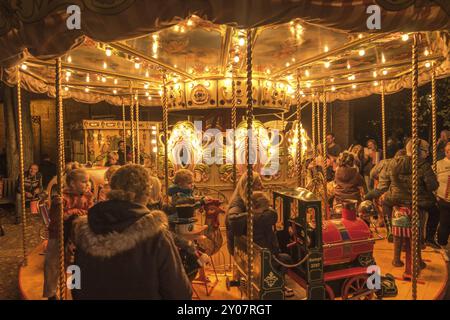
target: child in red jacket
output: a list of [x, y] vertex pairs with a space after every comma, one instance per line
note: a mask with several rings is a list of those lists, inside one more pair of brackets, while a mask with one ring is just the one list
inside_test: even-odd
[[60, 227], [60, 208], [62, 203], [64, 212], [63, 218], [64, 230], [64, 238], [67, 239], [69, 230], [71, 229], [72, 221], [78, 216], [86, 215], [89, 208], [94, 205], [93, 196], [88, 187], [89, 183], [89, 174], [83, 169], [74, 169], [66, 173], [66, 188], [64, 189], [62, 197], [57, 196], [53, 198], [50, 209], [49, 215], [50, 221], [48, 229], [49, 233], [44, 269], [44, 291], [43, 296], [53, 300], [56, 296], [56, 291], [59, 274], [59, 256], [58, 243]]

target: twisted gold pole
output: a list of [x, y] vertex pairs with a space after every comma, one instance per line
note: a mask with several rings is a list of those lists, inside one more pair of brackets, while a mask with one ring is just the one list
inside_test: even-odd
[[23, 266], [27, 266], [27, 228], [26, 205], [25, 186], [24, 181], [25, 177], [24, 156], [23, 131], [22, 101], [21, 92], [21, 73], [19, 69], [18, 74], [17, 94], [18, 116], [19, 142], [19, 161], [20, 179], [21, 201], [20, 205], [21, 207], [22, 231], [22, 235], [23, 237], [22, 241], [23, 251]]
[[231, 121], [233, 132], [233, 165], [232, 170], [233, 188], [236, 188], [237, 178], [236, 154], [236, 139], [237, 117], [236, 103], [235, 84], [235, 74], [236, 73], [232, 72], [232, 104], [231, 117]]
[[381, 115], [382, 119], [381, 123], [382, 127], [382, 143], [383, 155], [383, 159], [387, 159], [387, 146], [386, 127], [386, 121], [385, 102], [385, 90], [384, 81], [382, 81], [382, 85], [381, 104]]
[[[317, 102], [316, 107], [317, 113], [316, 111], [317, 121], [317, 127], [316, 125], [317, 131], [317, 146], [320, 142], [321, 145], [322, 137], [322, 124], [321, 120], [320, 101], [320, 95], [321, 94], [317, 93]], [[316, 149], [316, 154], [318, 153], [318, 149]]]
[[296, 159], [297, 179], [297, 187], [302, 187], [302, 153], [301, 120], [301, 104], [300, 83], [300, 79], [299, 70], [297, 70], [297, 88], [296, 92], [297, 112], [297, 121], [298, 129], [296, 133], [298, 141], [297, 140], [296, 153]]
[[164, 159], [165, 187], [166, 203], [168, 203], [168, 186], [169, 182], [168, 159], [168, 138], [169, 140], [168, 133], [168, 115], [167, 92], [167, 76], [165, 72], [163, 74], [163, 94], [162, 99], [163, 117], [163, 121], [164, 143]]
[[251, 29], [246, 29], [247, 41], [247, 127], [248, 131], [247, 138], [247, 201], [247, 253], [248, 257], [247, 266], [247, 296], [249, 300], [253, 299], [253, 292], [252, 288], [253, 278], [253, 258], [254, 253], [253, 240], [253, 208], [252, 204], [253, 182], [253, 169], [251, 155], [251, 141], [253, 134], [252, 130], [253, 112], [252, 82], [252, 33]]
[[131, 130], [131, 138], [132, 158], [132, 162], [136, 164], [136, 149], [135, 151], [136, 145], [135, 126], [135, 105], [134, 98], [131, 87], [130, 89], [130, 101], [131, 99], [130, 106], [130, 110]]
[[417, 282], [419, 271], [419, 249], [420, 251], [419, 242], [419, 233], [420, 235], [419, 226], [418, 195], [418, 152], [419, 148], [418, 125], [418, 78], [417, 44], [418, 40], [418, 34], [414, 34], [413, 38], [412, 53], [412, 130], [412, 146], [413, 144], [412, 153], [412, 248], [413, 252], [412, 281], [412, 299], [417, 300]]
[[139, 114], [140, 110], [139, 101], [138, 92], [136, 89], [136, 102], [135, 107], [136, 127], [136, 149], [137, 147], [136, 154], [136, 158], [135, 163], [141, 164], [140, 163], [140, 145], [139, 130], [140, 132], [139, 126], [140, 116]]
[[329, 218], [328, 209], [328, 204], [327, 183], [327, 139], [326, 141], [327, 133], [327, 107], [326, 92], [324, 88], [323, 97], [323, 127], [322, 132], [323, 130], [323, 151], [323, 155], [324, 177], [324, 208], [325, 212], [324, 213], [325, 217]]
[[432, 68], [431, 88], [432, 94], [431, 93], [432, 99], [431, 99], [432, 121], [432, 159], [433, 169], [436, 173], [437, 161], [437, 114], [436, 93], [436, 88], [435, 69], [434, 62]]
[[312, 115], [311, 120], [312, 130], [311, 134], [312, 136], [312, 141], [313, 155], [313, 159], [315, 159], [317, 155], [316, 136], [316, 106], [315, 101], [313, 98], [311, 102], [312, 107], [312, 111], [311, 109]]
[[122, 98], [122, 114], [123, 128], [123, 132], [124, 150], [124, 161], [126, 164], [127, 160], [126, 145], [126, 112], [125, 105], [123, 97]]
[[64, 182], [63, 184], [64, 166], [64, 157], [63, 118], [63, 112], [61, 80], [61, 58], [56, 59], [55, 72], [55, 87], [56, 109], [56, 122], [57, 126], [56, 130], [56, 134], [58, 138], [57, 142], [58, 160], [58, 170], [57, 175], [58, 189], [58, 193], [61, 198], [59, 217], [59, 235], [58, 239], [59, 249], [59, 298], [63, 301], [66, 297], [66, 283], [65, 260], [64, 231], [64, 219], [63, 192]]

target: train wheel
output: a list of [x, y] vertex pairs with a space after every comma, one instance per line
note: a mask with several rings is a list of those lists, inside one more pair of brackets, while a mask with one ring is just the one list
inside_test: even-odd
[[325, 299], [328, 300], [333, 300], [335, 299], [335, 295], [333, 290], [330, 286], [325, 284], [326, 295]]
[[[365, 294], [363, 294], [369, 291], [367, 287], [367, 275], [359, 275], [346, 280], [343, 286], [342, 293], [342, 300], [350, 299], [354, 298], [361, 300], [372, 300], [375, 294], [372, 292]], [[362, 295], [361, 297], [357, 298], [355, 297]]]

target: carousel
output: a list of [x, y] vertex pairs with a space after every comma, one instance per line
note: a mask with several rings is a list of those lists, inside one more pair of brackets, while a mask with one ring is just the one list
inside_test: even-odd
[[[90, 175], [93, 193], [97, 194], [104, 183], [105, 163], [109, 154], [118, 150], [120, 141], [129, 152], [129, 162], [142, 164], [161, 181], [164, 201], [168, 201], [168, 189], [177, 170], [186, 168], [194, 173], [195, 194], [215, 199], [195, 212], [197, 229], [186, 236], [211, 257], [211, 264], [200, 269], [192, 284], [195, 299], [286, 299], [283, 288], [286, 284], [295, 291], [293, 299], [443, 299], [447, 284], [447, 266], [439, 251], [427, 248], [421, 252], [428, 266], [422, 271], [419, 266], [420, 226], [418, 203], [418, 155], [413, 155], [411, 248], [406, 259], [410, 277], [404, 277], [405, 269], [391, 266], [395, 246], [388, 242], [385, 229], [373, 225], [373, 217], [365, 216], [354, 207], [336, 209], [329, 201], [333, 192], [320, 170], [310, 170], [309, 163], [321, 158], [327, 168], [327, 134], [332, 129], [330, 114], [339, 113], [339, 102], [379, 95], [379, 113], [372, 116], [381, 120], [382, 152], [385, 160], [387, 147], [385, 96], [407, 89], [412, 91], [412, 145], [418, 145], [418, 87], [431, 82], [433, 151], [432, 156], [435, 168], [437, 135], [436, 80], [450, 76], [448, 5], [437, 1], [419, 5], [412, 1], [375, 1], [381, 11], [381, 29], [369, 30], [367, 20], [370, 16], [360, 1], [332, 1], [332, 5], [319, 1], [206, 1], [204, 6], [183, 1], [113, 1], [109, 3], [81, 0], [72, 2], [81, 8], [81, 27], [70, 29], [68, 24], [76, 22], [75, 11], [67, 10], [65, 1], [42, 2], [36, 6], [31, 2], [17, 8], [14, 1], [0, 7], [0, 50], [1, 80], [9, 86], [17, 86], [21, 184], [23, 190], [24, 168], [21, 97], [22, 90], [45, 95], [55, 100], [58, 174], [48, 186], [47, 195], [63, 192], [65, 162], [72, 161], [83, 163]], [[252, 204], [253, 172], [259, 172], [278, 214], [277, 233], [287, 239], [282, 249], [290, 254], [293, 261], [287, 264], [274, 258], [270, 251], [253, 243], [253, 211]], [[42, 233], [42, 244], [35, 248], [27, 248], [27, 210], [22, 199], [23, 257], [18, 281], [23, 299], [41, 299], [46, 238], [45, 227]], [[236, 247], [233, 257], [226, 251], [225, 212], [236, 183], [244, 173], [249, 177], [246, 188], [249, 203], [246, 234], [235, 240]], [[106, 120], [86, 118], [66, 126], [64, 119], [71, 111], [63, 105], [69, 100], [93, 105], [103, 101], [116, 107], [122, 117]], [[64, 228], [60, 228], [60, 271], [58, 297], [71, 300], [65, 264]], [[38, 206], [45, 225], [49, 199], [44, 199]], [[380, 275], [381, 287], [370, 287], [367, 280], [374, 275]], [[274, 259], [288, 270], [285, 278], [274, 266]], [[333, 132], [342, 129], [334, 125]], [[375, 212], [381, 208], [374, 203]]]

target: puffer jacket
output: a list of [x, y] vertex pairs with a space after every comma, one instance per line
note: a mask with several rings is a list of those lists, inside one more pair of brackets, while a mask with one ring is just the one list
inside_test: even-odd
[[[387, 169], [386, 182], [389, 186], [384, 199], [385, 202], [390, 205], [404, 205], [409, 206], [412, 202], [412, 158], [409, 156], [400, 156], [402, 157], [397, 157], [390, 161]], [[433, 193], [439, 186], [436, 176], [429, 163], [424, 160], [419, 160], [418, 167], [418, 201], [420, 207], [428, 207], [433, 205], [437, 201]]]
[[336, 171], [335, 178], [335, 196], [337, 201], [350, 200], [361, 200], [361, 195], [360, 188], [365, 186], [364, 180], [356, 167], [338, 167]]
[[174, 299], [186, 300], [191, 299], [192, 292], [191, 285], [186, 275], [176, 246], [168, 228], [167, 218], [162, 211], [149, 211], [145, 206], [127, 201], [109, 200], [97, 204], [89, 210], [89, 214], [75, 220], [72, 238], [76, 246], [75, 257], [75, 264], [79, 266], [81, 271], [81, 289], [72, 289], [72, 295], [75, 300], [96, 299]]

